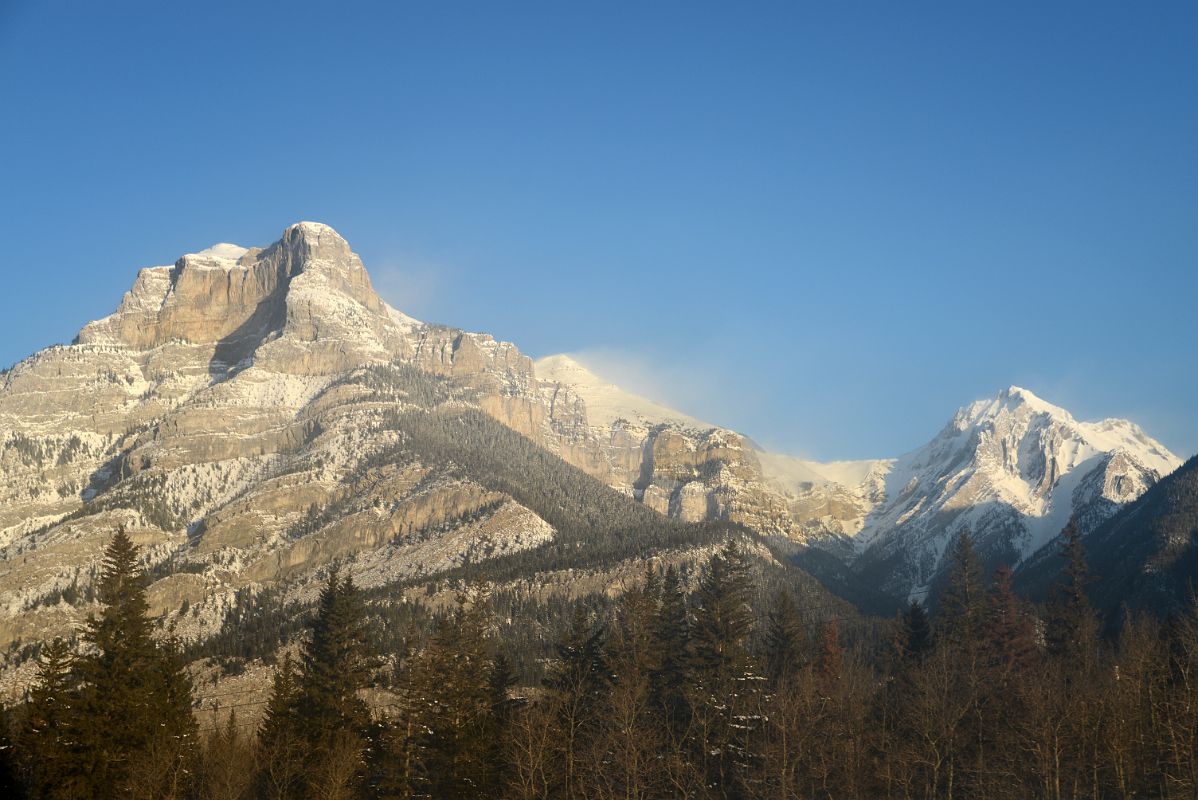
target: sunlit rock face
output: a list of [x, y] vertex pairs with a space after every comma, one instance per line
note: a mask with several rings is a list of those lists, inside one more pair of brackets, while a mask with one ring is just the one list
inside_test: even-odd
[[114, 315], [86, 326], [77, 339], [79, 345], [111, 344], [145, 352], [173, 341], [210, 349], [209, 373], [222, 378], [255, 362], [285, 372], [310, 375], [331, 373], [403, 352], [406, 342], [399, 324], [374, 291], [362, 262], [331, 227], [315, 223], [300, 223], [287, 229], [280, 241], [263, 250], [221, 244], [197, 254], [183, 256], [174, 266], [143, 269]]

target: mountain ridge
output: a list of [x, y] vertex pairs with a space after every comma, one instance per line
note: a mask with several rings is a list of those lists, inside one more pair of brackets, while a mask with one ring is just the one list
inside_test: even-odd
[[[1071, 515], [1078, 515], [1087, 531], [1182, 464], [1180, 460], [1133, 422], [1116, 418], [1085, 422], [1027, 389], [1013, 384], [984, 399], [961, 406], [931, 442], [895, 458], [821, 463], [756, 449], [755, 455], [765, 482], [792, 502], [792, 513], [805, 520], [823, 519], [828, 535], [823, 543], [849, 561], [860, 560], [863, 573], [871, 578], [871, 561], [881, 561], [894, 570], [893, 555], [906, 549], [906, 580], [883, 580], [894, 591], [924, 594], [935, 577], [949, 541], [964, 528], [974, 533], [993, 565], [1017, 566], [1058, 535]], [[586, 399], [602, 400], [619, 388], [590, 372], [575, 388]], [[624, 405], [652, 408], [658, 420], [677, 423], [691, 418], [620, 390]], [[964, 505], [983, 509], [975, 515], [952, 513]], [[911, 481], [932, 488], [917, 494]], [[996, 427], [1011, 429], [995, 438]], [[1057, 492], [1068, 501], [1053, 502]], [[569, 359], [563, 355], [541, 360]]]
[[327, 564], [354, 559], [372, 582], [425, 580], [496, 559], [534, 564], [520, 554], [553, 552], [570, 535], [545, 519], [556, 505], [496, 484], [438, 454], [455, 448], [430, 422], [468, 413], [473, 437], [459, 462], [490, 442], [508, 452], [518, 444], [488, 425], [499, 424], [549, 454], [544, 481], [585, 488], [612, 508], [633, 501], [658, 515], [623, 510], [638, 525], [677, 533], [645, 536], [680, 559], [717, 535], [746, 529], [785, 548], [817, 548], [843, 562], [862, 583], [900, 596], [934, 580], [946, 542], [964, 524], [972, 525], [989, 556], [1019, 555], [1050, 528], [1028, 529], [1027, 521], [1068, 508], [1094, 527], [1159, 479], [1172, 454], [1129, 422], [1082, 423], [1017, 386], [962, 409], [931, 443], [897, 459], [822, 464], [763, 452], [747, 438], [624, 391], [571, 360], [532, 360], [510, 342], [412, 319], [379, 298], [360, 259], [332, 227], [298, 222], [266, 249], [223, 243], [180, 258], [173, 266], [142, 268], [115, 312], [84, 326], [73, 344], [40, 350], [0, 376], [0, 648], [77, 624], [85, 606], [62, 602], [86, 591], [104, 535], [120, 524], [129, 528], [153, 570], [176, 566], [151, 587], [153, 606], [190, 638], [212, 635], [243, 592], [281, 586], [300, 597]]

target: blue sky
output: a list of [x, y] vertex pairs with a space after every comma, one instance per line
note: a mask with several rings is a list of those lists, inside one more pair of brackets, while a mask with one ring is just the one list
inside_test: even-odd
[[615, 370], [617, 378], [694, 414], [744, 431], [769, 446], [822, 459], [895, 455], [929, 440], [958, 406], [1014, 382], [1085, 417], [1129, 416], [1184, 457], [1198, 451], [1198, 3], [328, 3], [41, 3], [0, 0], [0, 269], [3, 273], [0, 363], [12, 363], [114, 309], [139, 266], [164, 263], [218, 241], [266, 245], [289, 223], [309, 218], [336, 226], [361, 254], [387, 300], [417, 317], [490, 332], [535, 356], [577, 350]]

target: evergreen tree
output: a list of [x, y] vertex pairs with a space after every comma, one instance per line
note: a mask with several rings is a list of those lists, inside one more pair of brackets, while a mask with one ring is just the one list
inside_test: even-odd
[[655, 568], [653, 563], [647, 564], [645, 574], [641, 588], [642, 592], [651, 603], [656, 604], [660, 602], [663, 587], [662, 582], [662, 576], [659, 570]]
[[1018, 598], [1012, 590], [1012, 571], [1003, 565], [996, 571], [988, 598], [985, 641], [988, 665], [995, 678], [1003, 680], [1012, 673], [1025, 669], [1033, 662], [1036, 653], [1035, 628], [1031, 619], [1024, 611]]
[[370, 750], [368, 762], [369, 773], [366, 796], [384, 798], [388, 800], [404, 800], [416, 796], [417, 772], [415, 740], [417, 735], [416, 715], [412, 709], [395, 705], [391, 710], [398, 712], [375, 720], [369, 733]]
[[665, 746], [664, 732], [661, 728], [653, 699], [653, 675], [657, 664], [654, 631], [656, 608], [653, 575], [649, 573], [644, 584], [629, 589], [618, 601], [614, 626], [606, 647], [606, 661], [612, 676], [601, 707], [601, 730], [598, 745], [603, 762], [612, 767], [603, 774], [608, 792], [625, 797], [643, 797], [656, 782], [658, 757]]
[[1066, 563], [1050, 604], [1046, 638], [1050, 653], [1060, 659], [1068, 671], [1084, 671], [1093, 666], [1098, 642], [1099, 620], [1088, 596], [1087, 587], [1091, 580], [1085, 556], [1081, 530], [1075, 519], [1071, 519], [1061, 535], [1061, 554]]
[[920, 678], [934, 678], [932, 684], [934, 705], [929, 709], [949, 724], [935, 723], [931, 728], [943, 727], [937, 736], [942, 737], [945, 789], [949, 796], [963, 792], [965, 796], [978, 795], [979, 787], [972, 782], [983, 772], [988, 754], [984, 720], [983, 641], [987, 601], [983, 590], [981, 566], [968, 531], [963, 531], [958, 537], [950, 554], [946, 586], [940, 596], [936, 619], [936, 642], [938, 650], [935, 659], [927, 659], [920, 670], [929, 669], [932, 674]]
[[144, 576], [139, 566], [137, 549], [123, 528], [118, 529], [105, 553], [97, 586], [97, 597], [102, 606], [101, 615], [89, 617], [83, 636], [89, 650], [78, 660], [78, 673], [82, 681], [80, 743], [86, 755], [91, 794], [99, 798], [139, 795], [166, 797], [176, 795], [185, 768], [195, 751], [197, 728], [191, 709], [191, 682], [174, 648], [154, 642], [148, 611]]
[[803, 654], [806, 637], [804, 627], [792, 594], [785, 590], [779, 590], [775, 595], [767, 617], [764, 638], [764, 651], [766, 675], [775, 687], [781, 684], [795, 673], [803, 665]]
[[671, 565], [666, 571], [662, 582], [658, 607], [653, 624], [654, 667], [651, 676], [651, 694], [653, 702], [662, 714], [672, 735], [678, 737], [690, 716], [688, 693], [691, 630], [685, 595], [676, 569]]
[[358, 693], [370, 684], [373, 670], [377, 665], [366, 624], [364, 607], [359, 592], [349, 576], [344, 577], [334, 568], [320, 594], [316, 615], [311, 624], [311, 635], [302, 650], [298, 710], [301, 736], [310, 754], [317, 758], [314, 768], [309, 768], [306, 779], [310, 793], [314, 795], [333, 793], [353, 784], [362, 776], [362, 757], [371, 720], [368, 708]]
[[[22, 800], [28, 795], [26, 781], [22, 779], [22, 771], [14, 738], [13, 725], [6, 708], [0, 703], [0, 797]], [[39, 794], [37, 796], [61, 797], [63, 795]], [[23, 771], [28, 775], [28, 769]]]
[[737, 544], [730, 540], [723, 550], [710, 559], [695, 596], [696, 604], [693, 634], [693, 662], [697, 679], [714, 685], [740, 673], [747, 668], [749, 659], [746, 643], [754, 621], [754, 615], [750, 604], [753, 596], [750, 564], [747, 557]]
[[605, 631], [601, 626], [592, 622], [585, 608], [577, 604], [568, 630], [556, 646], [557, 658], [550, 667], [542, 683], [548, 691], [557, 727], [558, 756], [561, 768], [559, 772], [563, 781], [562, 794], [570, 798], [586, 797], [586, 748], [592, 737], [598, 718], [597, 712], [611, 678], [604, 652]]
[[921, 662], [931, 650], [933, 645], [933, 638], [931, 624], [923, 605], [918, 600], [912, 600], [906, 610], [900, 613], [897, 627], [895, 648], [897, 656], [902, 660], [917, 664]]
[[74, 655], [67, 643], [61, 639], [56, 639], [42, 647], [36, 678], [25, 711], [24, 729], [21, 738], [21, 748], [26, 766], [30, 791], [35, 797], [51, 799], [78, 797], [85, 791], [87, 775], [83, 774], [78, 742], [80, 737], [78, 706], [79, 700], [74, 672]]
[[937, 632], [949, 646], [973, 648], [979, 642], [984, 624], [985, 602], [981, 568], [969, 530], [960, 533], [954, 543], [949, 559], [946, 584], [940, 595], [937, 612]]
[[258, 735], [256, 787], [256, 795], [269, 800], [281, 800], [298, 796], [300, 791], [305, 749], [299, 735], [301, 694], [299, 674], [290, 654], [286, 654], [274, 673], [272, 687]]
[[341, 577], [337, 569], [332, 569], [319, 597], [317, 614], [311, 625], [311, 634], [303, 649], [301, 659], [301, 696], [300, 711], [307, 738], [315, 744], [325, 741], [336, 731], [364, 732], [369, 722], [369, 713], [358, 691], [370, 684], [372, 670], [376, 664], [370, 647], [361, 598], [350, 577]]
[[254, 779], [251, 751], [240, 730], [235, 708], [233, 708], [223, 726], [217, 726], [208, 734], [195, 783], [199, 798], [203, 800], [240, 800], [247, 797]]
[[710, 559], [697, 591], [693, 642], [692, 705], [695, 732], [693, 744], [707, 782], [725, 796], [734, 796], [743, 789], [742, 783], [753, 759], [748, 743], [761, 716], [754, 707], [759, 701], [755, 667], [746, 646], [755, 618], [751, 605], [753, 586], [748, 558], [737, 544], [732, 540]]
[[494, 790], [505, 785], [508, 774], [508, 765], [504, 757], [504, 747], [514, 710], [519, 701], [510, 698], [508, 694], [517, 681], [510, 661], [503, 652], [496, 652], [488, 672], [489, 718], [485, 721], [487, 729], [485, 751], [487, 784], [490, 790]]
[[497, 660], [491, 635], [492, 622], [481, 587], [476, 587], [471, 596], [460, 595], [454, 612], [440, 620], [429, 643], [412, 667], [411, 688], [416, 709], [418, 729], [423, 732], [417, 739], [422, 789], [432, 796], [450, 798], [478, 798], [498, 795], [502, 765], [498, 750], [507, 713], [506, 693], [512, 678], [506, 660]]
[[820, 675], [827, 685], [839, 681], [843, 670], [843, 648], [840, 642], [839, 622], [835, 616], [824, 623], [821, 630], [818, 667]]

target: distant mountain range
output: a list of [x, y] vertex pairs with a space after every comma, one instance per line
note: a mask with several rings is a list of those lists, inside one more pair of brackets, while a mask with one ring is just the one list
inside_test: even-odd
[[85, 325], [74, 343], [42, 350], [1, 375], [0, 394], [0, 646], [9, 648], [5, 681], [23, 681], [22, 645], [71, 630], [87, 612], [90, 586], [104, 542], [117, 525], [126, 525], [149, 559], [153, 609], [192, 642], [216, 635], [239, 603], [266, 590], [297, 601], [311, 598], [322, 568], [346, 560], [362, 585], [396, 593], [447, 591], [445, 581], [474, 577], [534, 583], [549, 592], [611, 591], [647, 558], [693, 562], [727, 535], [747, 535], [760, 560], [825, 602], [835, 602], [799, 565], [805, 565], [845, 597], [853, 585], [900, 600], [921, 594], [937, 579], [950, 540], [968, 528], [989, 564], [1023, 565], [1053, 540], [1071, 514], [1105, 543], [1135, 539], [1119, 512], [1176, 469], [1181, 461], [1129, 421], [1086, 422], [1016, 386], [965, 407], [925, 446], [895, 459], [819, 463], [763, 451], [744, 436], [623, 391], [564, 354], [533, 361], [508, 342], [412, 319], [379, 299], [360, 260], [333, 228], [300, 222], [266, 249], [220, 244], [170, 265], [142, 269], [114, 315]]
[[[1015, 385], [987, 399], [963, 407], [930, 443], [896, 459], [821, 463], [758, 450], [740, 436], [735, 456], [718, 455], [741, 469], [735, 477], [714, 468], [685, 474], [655, 468], [641, 484], [633, 483], [634, 496], [666, 513], [682, 516], [707, 504], [709, 516], [720, 517], [726, 508], [710, 497], [734, 496], [758, 511], [728, 506], [727, 517], [763, 532], [781, 534], [836, 554], [869, 583], [898, 595], [923, 593], [936, 577], [946, 548], [959, 532], [969, 530], [989, 566], [1018, 566], [1056, 537], [1073, 515], [1090, 531], [1178, 467], [1181, 460], [1131, 422], [1119, 418], [1087, 423]], [[561, 384], [583, 400], [599, 435], [631, 425], [643, 430], [651, 451], [658, 437], [681, 437], [697, 451], [710, 426], [609, 384], [566, 355], [536, 361], [538, 375]], [[764, 519], [761, 509], [781, 507], [785, 512]]]

